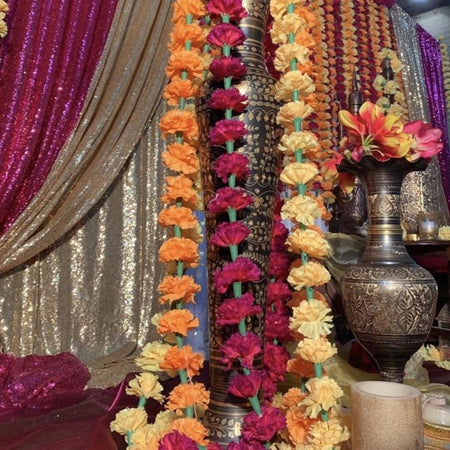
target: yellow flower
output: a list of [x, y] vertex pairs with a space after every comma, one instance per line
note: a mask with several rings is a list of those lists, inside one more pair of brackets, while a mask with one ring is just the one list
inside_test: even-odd
[[330, 247], [326, 239], [317, 231], [309, 229], [304, 230], [296, 229], [288, 238], [286, 242], [287, 248], [290, 252], [299, 254], [303, 251], [307, 253], [310, 257], [322, 259], [330, 255]]
[[373, 82], [373, 84], [374, 88], [378, 91], [383, 91], [384, 89], [384, 87], [387, 81], [382, 75], [378, 75]]
[[405, 98], [404, 94], [400, 91], [397, 91], [394, 96], [394, 101], [400, 104], [404, 104], [405, 102]]
[[292, 98], [292, 93], [294, 90], [298, 91], [302, 95], [307, 95], [316, 91], [316, 87], [313, 81], [309, 75], [303, 73], [299, 70], [295, 70], [286, 73], [280, 78], [276, 85], [275, 92], [275, 98], [280, 101], [285, 101], [289, 102]]
[[141, 408], [126, 408], [116, 413], [115, 420], [110, 423], [110, 429], [122, 435], [126, 435], [127, 431], [133, 431], [146, 425], [148, 417], [145, 409]]
[[325, 337], [321, 337], [318, 339], [314, 339], [306, 338], [299, 342], [296, 353], [305, 360], [315, 363], [322, 363], [337, 353], [336, 347], [332, 344]]
[[281, 107], [277, 116], [277, 123], [290, 131], [294, 130], [293, 122], [295, 118], [299, 118], [304, 119], [313, 113], [313, 108], [309, 105], [302, 101], [297, 101], [293, 102], [289, 102], [285, 104]]
[[202, 446], [206, 446], [208, 443], [207, 437], [208, 431], [197, 419], [193, 418], [183, 418], [185, 417], [173, 421], [171, 429], [176, 430], [190, 438], [195, 441]]
[[149, 424], [145, 426], [136, 430], [132, 433], [131, 440], [131, 445], [128, 450], [157, 450], [159, 445], [158, 441], [159, 437], [155, 432], [155, 426]]
[[341, 425], [337, 419], [332, 418], [325, 422], [318, 421], [310, 428], [310, 441], [314, 449], [331, 450], [336, 447], [339, 443], [347, 441], [350, 437], [350, 433], [347, 427]]
[[306, 131], [299, 131], [283, 135], [280, 142], [278, 149], [283, 152], [287, 154], [291, 154], [296, 150], [308, 150], [319, 147], [319, 143], [317, 137], [312, 132]]
[[322, 212], [319, 207], [317, 202], [313, 199], [311, 197], [298, 195], [288, 200], [282, 207], [281, 212], [281, 216], [283, 220], [290, 219], [307, 226], [314, 224], [314, 220], [319, 218], [322, 216]]
[[281, 20], [274, 21], [272, 29], [270, 31], [273, 43], [278, 44], [283, 44], [288, 43], [289, 38], [289, 34], [295, 34], [300, 31], [308, 28], [308, 25], [304, 19], [298, 15], [294, 13], [288, 13], [282, 17]]
[[403, 65], [397, 57], [390, 60], [391, 67], [394, 73], [396, 73], [400, 72], [403, 68], [404, 67]]
[[326, 283], [331, 280], [330, 274], [327, 270], [323, 265], [313, 261], [310, 261], [305, 264], [298, 267], [294, 267], [290, 272], [287, 280], [295, 290], [300, 290], [306, 287], [310, 287], [319, 286]]
[[304, 0], [272, 0], [270, 3], [270, 11], [273, 18], [277, 20], [281, 19], [283, 15], [287, 13], [287, 8], [289, 4], [293, 4], [295, 5], [304, 3]]
[[285, 167], [280, 176], [280, 179], [284, 184], [292, 186], [297, 187], [298, 184], [306, 184], [313, 179], [319, 172], [317, 167], [315, 164], [311, 163], [294, 162], [294, 163], [289, 164]]
[[6, 36], [8, 31], [8, 28], [6, 22], [2, 20], [0, 20], [0, 37], [2, 38]]
[[164, 357], [167, 352], [171, 347], [171, 345], [158, 342], [154, 341], [145, 345], [142, 350], [141, 355], [134, 361], [137, 365], [148, 371], [155, 372], [160, 371], [160, 364], [164, 358]]
[[149, 372], [145, 372], [137, 375], [130, 381], [128, 386], [126, 389], [126, 393], [129, 395], [143, 396], [148, 399], [148, 398], [152, 398], [160, 403], [164, 400], [164, 396], [161, 393], [163, 389], [162, 385], [159, 382], [159, 377]]
[[177, 415], [172, 411], [161, 411], [156, 417], [153, 425], [156, 433], [159, 437], [161, 437], [168, 432], [171, 428], [173, 422], [177, 419]]
[[306, 300], [301, 302], [299, 306], [293, 309], [293, 315], [290, 319], [290, 326], [291, 330], [296, 331], [300, 333], [307, 338], [316, 339], [323, 335], [327, 335], [331, 332], [332, 322], [332, 318], [328, 313], [332, 311], [320, 301], [313, 299], [308, 301]]
[[384, 86], [383, 92], [388, 95], [392, 95], [396, 93], [399, 89], [398, 82], [394, 80], [388, 80]]
[[426, 345], [428, 346], [423, 346], [419, 349], [419, 353], [425, 361], [432, 361], [436, 362], [442, 360], [440, 352], [438, 348], [437, 348], [433, 345]]
[[389, 99], [387, 97], [383, 96], [377, 100], [376, 104], [383, 112], [384, 113], [389, 109], [390, 105]]
[[297, 43], [291, 43], [280, 46], [275, 52], [274, 65], [277, 71], [283, 72], [290, 67], [291, 60], [295, 58], [297, 60], [298, 64], [303, 65], [307, 63], [309, 59], [310, 51], [306, 46], [301, 45]]
[[305, 412], [309, 417], [314, 418], [318, 417], [318, 416], [322, 410], [328, 411], [331, 407], [335, 406], [337, 399], [343, 396], [343, 391], [335, 381], [327, 376], [320, 378], [312, 378], [306, 383], [306, 387], [310, 394], [305, 399], [300, 402], [300, 406], [305, 406], [306, 408]]

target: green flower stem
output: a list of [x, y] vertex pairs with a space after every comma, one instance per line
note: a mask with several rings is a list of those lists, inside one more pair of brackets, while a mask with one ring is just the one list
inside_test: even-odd
[[230, 22], [230, 18], [228, 14], [223, 14], [222, 12], [221, 17], [222, 23], [228, 23]]
[[327, 411], [323, 410], [322, 410], [320, 414], [321, 414], [321, 418], [323, 422], [327, 422], [329, 420], [329, 416]]
[[234, 141], [226, 141], [226, 149], [228, 154], [230, 154], [234, 152]]
[[311, 287], [306, 287], [306, 294], [307, 300], [312, 300], [314, 297], [314, 289]]
[[185, 411], [185, 415], [189, 418], [193, 418], [194, 416], [194, 408], [193, 406], [189, 406], [187, 407], [186, 407]]
[[188, 41], [185, 42], [185, 49], [189, 51], [191, 50], [192, 46], [192, 42], [188, 40]]
[[184, 263], [181, 261], [177, 261], [177, 275], [178, 277], [182, 277], [184, 272]]
[[226, 108], [225, 111], [225, 118], [228, 119], [232, 119], [232, 109], [230, 108]]
[[182, 97], [180, 97], [179, 100], [179, 108], [181, 109], [185, 109], [186, 107], [186, 99]]
[[306, 252], [302, 251], [301, 256], [301, 260], [303, 265], [306, 265], [304, 264], [308, 263], [308, 256]]
[[303, 196], [306, 194], [307, 190], [307, 185], [303, 183], [301, 183], [297, 185], [298, 193]]
[[182, 237], [181, 233], [181, 229], [180, 226], [176, 225], [174, 227], [174, 236], [178, 238], [181, 238]]
[[186, 369], [181, 369], [177, 371], [179, 372], [178, 373], [179, 377], [182, 384], [187, 384], [188, 380], [187, 376]]
[[233, 282], [233, 293], [236, 298], [241, 298], [242, 296], [242, 282], [238, 281], [237, 282]]
[[224, 85], [225, 89], [230, 89], [232, 84], [232, 77], [225, 77], [224, 80]]
[[244, 374], [248, 376], [251, 373], [250, 370], [244, 367], [243, 366], [243, 370]]
[[296, 149], [294, 153], [295, 158], [296, 162], [303, 162], [303, 149]]
[[320, 363], [314, 363], [314, 368], [316, 377], [318, 378], [322, 378], [323, 376], [323, 371], [322, 364]]
[[225, 44], [222, 47], [222, 52], [225, 57], [229, 57], [231, 54], [231, 47], [229, 45]]
[[293, 122], [294, 124], [294, 131], [299, 132], [297, 131], [301, 131], [302, 127], [302, 118], [300, 117], [296, 117]]
[[237, 175], [234, 174], [230, 175], [228, 179], [228, 183], [229, 187], [230, 187], [234, 188], [236, 185], [236, 176]]
[[261, 417], [262, 415], [262, 413], [258, 397], [256, 395], [249, 398], [249, 401], [252, 407], [258, 416]]
[[234, 262], [238, 256], [238, 246], [234, 244], [235, 245], [230, 245], [229, 248], [231, 256], [232, 261]]
[[287, 6], [287, 12], [290, 13], [294, 13], [295, 11], [295, 3], [289, 3]]
[[206, 450], [206, 447], [199, 444], [197, 444], [197, 448], [200, 450]]
[[239, 330], [239, 332], [242, 336], [246, 336], [247, 332], [246, 328], [245, 321], [244, 319], [241, 319], [238, 326]]
[[[288, 42], [292, 44], [293, 43], [295, 43], [295, 33], [291, 32], [289, 33], [288, 34]], [[292, 61], [296, 61], [294, 57], [292, 60], [291, 58], [291, 64], [292, 62]]]
[[300, 97], [300, 93], [298, 89], [294, 89], [292, 93], [292, 99], [295, 103], [295, 101], [299, 101]]
[[179, 349], [183, 348], [184, 342], [183, 337], [178, 334], [176, 334], [176, 342], [177, 346]]
[[186, 16], [186, 23], [188, 24], [192, 24], [193, 20], [193, 14], [189, 13]]
[[144, 408], [146, 404], [147, 399], [146, 398], [145, 396], [141, 396], [139, 397], [138, 408]]
[[184, 69], [181, 73], [181, 79], [183, 80], [187, 80], [188, 78], [188, 72], [185, 70]]
[[235, 209], [228, 207], [227, 209], [230, 222], [236, 222], [237, 218], [237, 213]]
[[175, 135], [175, 139], [177, 143], [182, 144], [183, 142], [183, 133], [181, 132], [176, 132]]
[[127, 430], [126, 434], [126, 438], [127, 444], [131, 445], [132, 442], [131, 441], [133, 433], [133, 431], [129, 430]]
[[294, 58], [290, 60], [290, 70], [293, 71], [297, 70], [297, 60], [298, 59]]

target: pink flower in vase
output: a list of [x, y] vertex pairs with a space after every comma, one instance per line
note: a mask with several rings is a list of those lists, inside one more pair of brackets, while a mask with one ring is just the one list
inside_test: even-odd
[[234, 80], [240, 79], [246, 75], [247, 71], [246, 67], [240, 58], [230, 56], [228, 57], [222, 56], [217, 58], [212, 61], [209, 69], [215, 79], [219, 81], [225, 78], [230, 77]]
[[244, 420], [243, 431], [242, 433], [245, 440], [252, 444], [259, 442], [266, 442], [271, 440], [279, 430], [283, 429], [286, 425], [285, 418], [282, 413], [278, 408], [271, 406], [262, 406], [262, 415], [260, 418], [254, 411], [245, 416]]
[[433, 128], [430, 124], [417, 120], [404, 125], [404, 132], [412, 134], [415, 142], [412, 148], [412, 153], [409, 160], [414, 161], [420, 158], [430, 158], [440, 152], [443, 148], [443, 144], [441, 141], [442, 131], [437, 128]]
[[234, 25], [227, 23], [221, 23], [212, 28], [208, 35], [207, 34], [206, 41], [210, 44], [219, 47], [226, 45], [230, 47], [235, 47], [243, 44], [246, 38], [244, 32]]
[[185, 450], [197, 450], [197, 444], [195, 441], [175, 430], [163, 436], [159, 443], [158, 450], [177, 450], [181, 448]]
[[212, 93], [211, 97], [208, 103], [210, 107], [215, 109], [220, 110], [230, 109], [239, 114], [244, 111], [248, 104], [248, 99], [246, 95], [242, 95], [236, 87], [233, 87], [229, 89], [218, 89]]
[[223, 268], [216, 271], [214, 275], [214, 286], [218, 293], [224, 294], [232, 283], [237, 282], [245, 282], [258, 281], [261, 275], [259, 270], [255, 263], [253, 263], [249, 258], [239, 257], [233, 262], [227, 263]]
[[232, 119], [224, 119], [217, 122], [214, 127], [210, 130], [210, 134], [209, 136], [211, 145], [222, 145], [229, 141], [235, 141], [243, 137], [247, 132], [246, 128], [244, 123], [238, 120]]
[[240, 365], [248, 369], [252, 369], [254, 358], [262, 352], [261, 347], [262, 343], [260, 338], [255, 334], [249, 331], [244, 337], [239, 333], [234, 334], [225, 342], [221, 348], [221, 352], [225, 355], [221, 358], [221, 362], [227, 366], [227, 370], [231, 370], [232, 366], [235, 361], [239, 361]]
[[252, 204], [253, 200], [252, 196], [245, 191], [244, 189], [240, 188], [235, 188], [225, 187], [217, 190], [215, 197], [211, 200], [208, 206], [209, 211], [213, 213], [217, 214], [225, 212], [230, 208], [237, 210], [241, 210], [247, 207]]
[[212, 19], [221, 19], [223, 15], [227, 15], [231, 21], [238, 21], [243, 18], [247, 17], [247, 12], [243, 6], [241, 0], [211, 0], [205, 5]]
[[234, 377], [231, 381], [227, 390], [228, 392], [237, 397], [244, 398], [249, 398], [257, 395], [262, 383], [262, 379], [261, 372], [253, 370], [249, 375], [238, 375]]
[[247, 178], [250, 174], [249, 165], [249, 161], [248, 157], [244, 155], [239, 153], [234, 152], [229, 154], [227, 153], [222, 154], [214, 163], [214, 169], [218, 177], [225, 183], [226, 183], [230, 175], [235, 175], [237, 180]]
[[213, 236], [212, 236], [210, 240], [211, 244], [221, 247], [228, 247], [232, 245], [237, 245], [244, 241], [248, 237], [250, 233], [250, 229], [245, 225], [241, 222], [223, 222], [218, 225]]
[[237, 324], [247, 316], [260, 314], [262, 310], [260, 306], [254, 304], [254, 297], [251, 292], [247, 292], [239, 298], [229, 298], [223, 301], [223, 303], [218, 307], [216, 323], [220, 326]]

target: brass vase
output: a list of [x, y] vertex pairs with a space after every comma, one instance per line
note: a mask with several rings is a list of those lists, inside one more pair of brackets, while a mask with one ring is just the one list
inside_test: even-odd
[[339, 167], [338, 171], [351, 173], [360, 178], [365, 186], [368, 209], [368, 244], [359, 262], [346, 270], [341, 284], [344, 309], [349, 326], [359, 342], [376, 360], [382, 378], [387, 381], [402, 382], [404, 367], [410, 356], [419, 349], [426, 339], [431, 328], [435, 313], [437, 294], [437, 285], [431, 274], [414, 262], [407, 252], [403, 241], [400, 220], [400, 193], [403, 180], [408, 172], [425, 169], [426, 163], [423, 159], [411, 164], [403, 158], [380, 162], [370, 156], [364, 156], [359, 163], [353, 163], [345, 159]]
[[[239, 56], [247, 68], [247, 74], [233, 85], [248, 97], [248, 107], [238, 118], [246, 125], [247, 132], [238, 151], [249, 158], [250, 177], [237, 185], [251, 194], [254, 201], [247, 209], [238, 212], [238, 219], [252, 231], [246, 241], [239, 245], [239, 256], [251, 259], [261, 271], [261, 279], [254, 283], [244, 283], [243, 292], [253, 292], [255, 303], [261, 305], [264, 312], [268, 281], [269, 261], [279, 162], [277, 147], [281, 131], [275, 122], [279, 107], [273, 96], [274, 79], [267, 73], [263, 49], [263, 43], [267, 20], [269, 0], [244, 0], [243, 4], [249, 15], [241, 21], [239, 26], [246, 36], [245, 43], [237, 49], [233, 56]], [[224, 153], [224, 148], [211, 147], [208, 141], [208, 131], [219, 120], [224, 118], [222, 114], [208, 107], [207, 102], [214, 90], [223, 87], [223, 83], [212, 81], [204, 85], [197, 108], [200, 131], [200, 158], [205, 208], [208, 280], [210, 363], [210, 403], [206, 415], [211, 441], [224, 445], [239, 438], [243, 418], [251, 409], [249, 402], [227, 393], [229, 382], [240, 370], [239, 366], [228, 372], [222, 362], [220, 349], [224, 341], [237, 330], [233, 327], [220, 327], [216, 325], [217, 308], [225, 298], [213, 288], [213, 273], [230, 261], [228, 249], [221, 249], [209, 243], [211, 237], [219, 223], [229, 219], [224, 216], [218, 216], [209, 212], [207, 206], [216, 191], [225, 184], [214, 174], [213, 165], [218, 156]], [[263, 339], [264, 325], [264, 313], [247, 320], [247, 329]], [[262, 354], [254, 363], [256, 369], [262, 369]]]

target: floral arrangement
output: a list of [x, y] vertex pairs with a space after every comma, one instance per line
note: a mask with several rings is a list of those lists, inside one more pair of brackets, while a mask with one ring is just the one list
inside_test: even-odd
[[443, 76], [445, 96], [446, 100], [447, 111], [448, 117], [450, 114], [450, 60], [448, 50], [448, 46], [443, 42], [441, 37], [439, 40], [442, 59]]
[[[159, 224], [171, 231], [169, 237], [160, 247], [159, 260], [167, 265], [167, 273], [158, 287], [161, 296], [158, 302], [171, 308], [165, 312], [158, 314], [152, 320], [163, 340], [147, 343], [136, 362], [144, 371], [131, 380], [126, 390], [127, 394], [139, 396], [138, 408], [127, 408], [119, 412], [110, 426], [112, 430], [124, 435], [129, 449], [142, 449], [204, 448], [207, 444], [207, 430], [198, 419], [209, 403], [209, 393], [203, 384], [193, 381], [203, 365], [203, 356], [184, 343], [184, 338], [199, 325], [199, 320], [184, 306], [195, 301], [195, 294], [200, 291], [200, 286], [185, 271], [198, 265], [199, 259], [198, 244], [202, 238], [198, 221], [193, 211], [198, 205], [198, 197], [195, 185], [199, 170], [199, 162], [197, 157], [198, 127], [192, 101], [196, 96], [199, 84], [205, 73], [205, 66], [209, 65], [207, 52], [203, 52], [205, 45], [205, 30], [199, 25], [207, 13], [202, 0], [178, 0], [174, 3], [173, 24], [169, 45], [171, 53], [166, 70], [169, 82], [164, 91], [164, 97], [171, 108], [160, 121], [160, 128], [163, 136], [169, 140], [166, 151], [161, 156], [166, 167], [177, 175], [166, 177], [166, 191], [162, 199], [166, 207], [159, 213]], [[180, 383], [170, 393], [167, 399], [164, 398], [158, 375], [160, 371], [174, 377], [178, 373]], [[157, 414], [154, 424], [149, 424], [145, 406], [148, 399], [161, 403], [165, 402], [165, 410]]]
[[434, 362], [437, 367], [447, 370], [450, 370], [450, 360], [445, 360], [441, 352], [433, 345], [424, 345], [419, 349], [418, 353], [422, 360], [426, 361], [430, 361]]
[[8, 29], [7, 25], [5, 21], [6, 14], [9, 10], [9, 8], [7, 4], [4, 0], [0, 0], [0, 38], [1, 38], [5, 37], [8, 31]]

